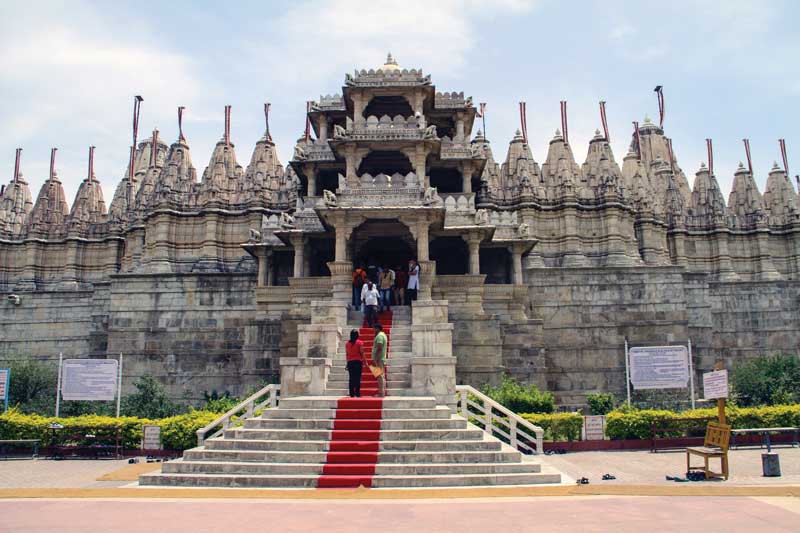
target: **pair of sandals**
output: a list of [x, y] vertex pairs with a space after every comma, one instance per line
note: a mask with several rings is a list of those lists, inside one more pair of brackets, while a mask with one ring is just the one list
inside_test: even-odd
[[[590, 483], [589, 479], [585, 477], [582, 477], [576, 480], [576, 484], [581, 485], [587, 485]], [[607, 473], [602, 475], [602, 480], [606, 481], [607, 480], [614, 480], [617, 478], [613, 475]]]

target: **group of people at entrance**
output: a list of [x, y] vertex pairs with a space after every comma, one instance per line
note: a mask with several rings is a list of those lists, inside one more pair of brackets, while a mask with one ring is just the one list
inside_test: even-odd
[[[364, 352], [363, 341], [359, 340], [359, 331], [354, 329], [350, 333], [350, 338], [346, 345], [346, 366], [349, 376], [349, 397], [361, 397], [361, 379], [364, 366], [371, 366]], [[386, 393], [386, 362], [388, 339], [381, 325], [377, 322], [374, 326], [375, 334], [372, 349], [372, 367], [377, 368], [376, 377], [378, 384], [378, 396], [383, 397]]]
[[395, 269], [391, 269], [388, 265], [378, 266], [373, 260], [366, 268], [358, 267], [353, 271], [352, 280], [353, 308], [362, 310], [368, 325], [371, 327], [377, 322], [377, 312], [391, 310], [392, 303], [396, 305], [409, 305], [411, 301], [416, 300], [420, 282], [420, 266], [415, 259], [410, 259], [407, 269], [400, 265]]

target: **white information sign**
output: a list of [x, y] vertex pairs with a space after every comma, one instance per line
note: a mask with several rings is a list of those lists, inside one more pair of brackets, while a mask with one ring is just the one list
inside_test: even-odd
[[635, 389], [653, 389], [686, 388], [689, 380], [689, 369], [688, 352], [686, 346], [654, 346], [650, 347], [634, 347], [629, 349], [629, 357], [631, 381]]
[[605, 415], [591, 415], [589, 416], [584, 416], [584, 436], [585, 440], [604, 440], [605, 436], [604, 430], [605, 428]]
[[161, 435], [161, 427], [156, 425], [143, 425], [143, 429], [142, 450], [162, 450]]
[[0, 400], [7, 399], [8, 395], [9, 379], [10, 369], [6, 368], [2, 368], [0, 371]]
[[118, 361], [114, 359], [69, 359], [63, 361], [62, 372], [62, 399], [67, 400], [114, 400], [117, 392], [118, 368]]
[[728, 398], [728, 375], [727, 370], [720, 370], [703, 374], [704, 396], [705, 399], [713, 399]]

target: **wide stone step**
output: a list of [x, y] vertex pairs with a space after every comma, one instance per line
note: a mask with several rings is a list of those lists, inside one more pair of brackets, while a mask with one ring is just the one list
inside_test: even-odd
[[[304, 397], [296, 397], [281, 399], [278, 410], [289, 409], [322, 409], [326, 408], [333, 409], [337, 408], [339, 400], [325, 396], [306, 396]], [[384, 398], [382, 402], [383, 410], [400, 409], [433, 409], [437, 408], [436, 400], [432, 397], [424, 397], [416, 396], [414, 397], [404, 397], [398, 398], [390, 397]], [[364, 401], [364, 405], [363, 409], [369, 409], [372, 402]], [[353, 405], [361, 405], [357, 400]], [[362, 407], [353, 407], [357, 409]]]
[[[288, 440], [293, 441], [303, 440], [314, 441], [330, 441], [332, 436], [332, 429], [272, 429], [238, 428], [224, 431], [224, 439]], [[379, 441], [403, 441], [418, 440], [423, 441], [482, 440], [484, 431], [477, 429], [402, 429], [388, 430], [380, 430]], [[364, 432], [370, 430], [344, 429], [337, 432], [337, 439], [344, 440], [370, 440], [364, 438]]]
[[[279, 475], [322, 475], [324, 464], [298, 463], [269, 463], [271, 464], [218, 461], [185, 461], [180, 459], [162, 464], [162, 472], [166, 474], [198, 474]], [[465, 464], [461, 463], [441, 464], [380, 464], [375, 466], [375, 476], [446, 475], [493, 474], [510, 473], [537, 473], [541, 471], [541, 464], [532, 463], [503, 463], [495, 464], [489, 463]]]
[[[278, 429], [319, 430], [332, 430], [334, 426], [334, 419], [305, 419], [253, 418], [245, 421], [243, 427], [247, 429]], [[380, 424], [381, 430], [446, 429], [467, 429], [467, 421], [460, 417], [455, 415], [448, 419], [382, 419]]]
[[[182, 486], [244, 488], [267, 487], [316, 488], [319, 476], [315, 474], [295, 475], [216, 474], [157, 474], [141, 476], [139, 484], [153, 486]], [[490, 474], [424, 475], [385, 475], [373, 477], [371, 485], [375, 488], [406, 487], [454, 487], [477, 486], [518, 485], [530, 485], [560, 482], [560, 474], [526, 473], [494, 473]]]
[[[385, 419], [415, 419], [450, 418], [452, 411], [445, 406], [438, 406], [433, 409], [423, 409], [419, 408], [413, 409], [383, 409], [380, 418]], [[336, 409], [331, 408], [325, 409], [295, 409], [279, 408], [266, 410], [261, 414], [262, 418], [281, 418], [304, 419], [331, 419], [336, 418]], [[367, 418], [372, 414], [367, 412], [357, 413], [365, 410], [354, 410], [350, 417], [358, 418], [360, 416]], [[339, 399], [334, 397], [330, 397], [331, 401]]]
[[[502, 449], [498, 451], [486, 450], [452, 451], [378, 451], [378, 464], [386, 464], [479, 463], [519, 463], [521, 459], [521, 453]], [[324, 463], [328, 460], [329, 451], [291, 451], [235, 450], [209, 449], [205, 447], [199, 447], [184, 451], [184, 461], [219, 461], [242, 462], [277, 463]], [[329, 452], [335, 456], [337, 452]]]
[[[395, 452], [407, 451], [414, 452], [490, 451], [496, 451], [501, 449], [501, 443], [496, 440], [476, 440], [448, 440], [444, 441], [430, 440], [360, 441], [345, 441], [340, 444], [337, 440], [333, 445], [346, 446], [352, 446], [352, 449], [342, 449], [342, 451], [363, 452], [375, 451], [376, 446], [378, 451]], [[246, 450], [269, 451], [296, 451], [303, 452], [326, 451], [330, 450], [332, 446], [331, 441], [311, 440], [262, 440], [255, 438], [234, 438], [226, 435], [227, 437], [210, 439], [205, 442], [205, 447], [210, 450]], [[251, 430], [240, 430], [246, 432]]]

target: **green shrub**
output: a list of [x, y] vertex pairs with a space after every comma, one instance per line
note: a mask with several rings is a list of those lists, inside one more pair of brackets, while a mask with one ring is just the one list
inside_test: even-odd
[[80, 436], [88, 433], [101, 434], [120, 426], [122, 443], [125, 448], [134, 449], [140, 446], [142, 435], [142, 424], [153, 424], [161, 426], [164, 448], [179, 451], [196, 446], [196, 431], [216, 419], [220, 414], [206, 411], [194, 411], [184, 414], [158, 420], [133, 417], [122, 417], [118, 418], [95, 415], [57, 418], [23, 413], [19, 409], [12, 408], [0, 416], [0, 439], [40, 439], [42, 446], [51, 446], [53, 432], [48, 426], [52, 423], [62, 424], [63, 429], [57, 430], [56, 437], [60, 443], [85, 444]]
[[170, 417], [178, 414], [184, 409], [168, 397], [163, 386], [151, 376], [145, 375], [140, 377], [134, 382], [135, 392], [123, 398], [121, 411], [124, 415], [153, 419]]
[[219, 413], [199, 410], [155, 421], [161, 428], [162, 443], [166, 449], [183, 450], [197, 446], [197, 440], [196, 431], [207, 425], [219, 417]]
[[235, 397], [231, 397], [229, 392], [225, 391], [223, 394], [219, 394], [215, 389], [209, 394], [207, 391], [203, 393], [205, 403], [201, 409], [204, 410], [219, 413], [224, 413], [237, 406], [241, 401], [241, 399]]
[[542, 392], [533, 384], [526, 386], [519, 384], [515, 379], [504, 376], [501, 384], [497, 387], [493, 387], [489, 385], [484, 386], [482, 392], [505, 407], [517, 413], [552, 413], [555, 409], [555, 403], [553, 395], [548, 392]]
[[614, 409], [616, 402], [614, 395], [609, 393], [597, 393], [593, 394], [588, 394], [586, 398], [590, 411], [590, 415], [605, 415]]
[[737, 366], [732, 370], [731, 381], [733, 396], [739, 406], [746, 406], [790, 404], [800, 402], [800, 357], [784, 355], [774, 355], [754, 359]]
[[34, 412], [51, 414], [54, 412], [57, 383], [57, 364], [49, 364], [45, 362], [32, 359], [12, 361], [8, 366], [11, 370], [11, 378], [9, 390], [9, 405], [17, 407], [23, 412], [30, 413]]
[[583, 424], [583, 418], [581, 414], [577, 413], [527, 413], [519, 415], [526, 420], [540, 427], [544, 430], [544, 436], [545, 440], [554, 441], [575, 441], [580, 440]]
[[[609, 438], [616, 439], [651, 439], [651, 425], [655, 420], [680, 418], [699, 419], [717, 416], [717, 408], [696, 409], [678, 412], [659, 410], [639, 410], [626, 408], [613, 411], [606, 416], [606, 433]], [[731, 407], [726, 410], [727, 419], [734, 429], [773, 427], [800, 426], [800, 404], [765, 407]]]

